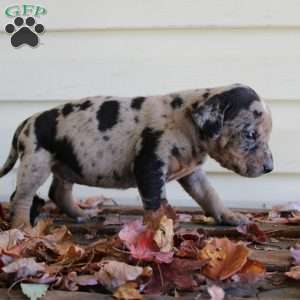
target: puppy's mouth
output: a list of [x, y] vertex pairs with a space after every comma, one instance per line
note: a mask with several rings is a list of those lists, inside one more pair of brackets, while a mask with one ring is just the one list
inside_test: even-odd
[[256, 169], [256, 168], [251, 167], [247, 167], [243, 170], [237, 166], [234, 166], [234, 172], [244, 177], [250, 178], [254, 178], [259, 177], [265, 174], [263, 168]]

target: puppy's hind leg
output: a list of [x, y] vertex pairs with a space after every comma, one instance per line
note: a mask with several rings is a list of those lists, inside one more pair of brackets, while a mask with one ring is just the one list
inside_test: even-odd
[[12, 203], [12, 228], [24, 227], [30, 228], [30, 210], [32, 205], [33, 199], [37, 191], [42, 184], [46, 181], [50, 174], [51, 170], [51, 157], [50, 153], [45, 150], [41, 149], [33, 152], [30, 151], [30, 153], [25, 151], [21, 158], [20, 165], [18, 170], [17, 179], [17, 185], [16, 190], [11, 199]]
[[49, 193], [49, 197], [58, 207], [61, 211], [70, 217], [76, 219], [77, 221], [81, 221], [87, 218], [88, 217], [83, 210], [78, 207], [74, 202], [72, 196], [72, 190], [73, 184], [62, 179], [54, 175], [52, 183], [50, 187]]

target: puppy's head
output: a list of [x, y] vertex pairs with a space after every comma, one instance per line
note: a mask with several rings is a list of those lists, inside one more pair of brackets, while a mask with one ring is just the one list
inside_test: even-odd
[[200, 102], [194, 106], [192, 113], [193, 119], [200, 132], [200, 138], [204, 140], [208, 150], [209, 155], [219, 162], [222, 166], [234, 171], [242, 176], [251, 177], [256, 177], [269, 172], [273, 171], [273, 158], [268, 144], [270, 136], [272, 124], [270, 111], [265, 103], [259, 97], [254, 90], [246, 86], [240, 85], [235, 85], [224, 89], [212, 89], [212, 93], [205, 102]]

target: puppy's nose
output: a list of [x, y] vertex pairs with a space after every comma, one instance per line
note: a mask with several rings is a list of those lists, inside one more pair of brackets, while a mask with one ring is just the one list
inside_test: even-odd
[[273, 161], [271, 160], [269, 161], [268, 162], [264, 164], [264, 173], [270, 173], [273, 169]]

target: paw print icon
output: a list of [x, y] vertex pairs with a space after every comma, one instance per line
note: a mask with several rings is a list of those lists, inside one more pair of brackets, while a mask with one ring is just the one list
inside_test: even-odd
[[13, 47], [18, 47], [24, 44], [26, 44], [32, 47], [38, 46], [39, 42], [39, 35], [43, 33], [45, 30], [44, 26], [41, 24], [36, 24], [35, 18], [31, 17], [27, 17], [25, 21], [25, 23], [23, 17], [16, 17], [14, 20], [14, 24], [10, 23], [5, 26], [5, 31], [9, 34], [11, 34], [11, 43]]

